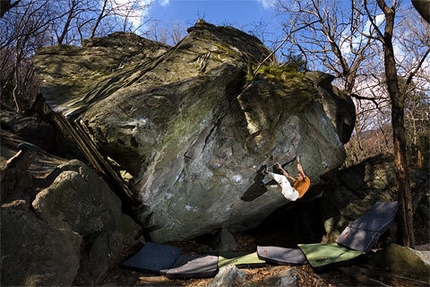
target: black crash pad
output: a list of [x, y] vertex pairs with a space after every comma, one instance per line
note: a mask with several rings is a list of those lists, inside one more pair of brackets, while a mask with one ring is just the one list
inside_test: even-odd
[[292, 265], [300, 265], [308, 263], [306, 257], [301, 249], [297, 248], [289, 248], [273, 246], [257, 246], [257, 253], [259, 258], [267, 262], [272, 264], [285, 265], [287, 264]]
[[376, 202], [368, 212], [356, 220], [350, 223], [341, 233], [336, 241], [336, 243], [349, 248], [367, 253], [371, 250], [381, 235], [387, 231], [394, 220], [397, 210], [397, 202]]
[[122, 267], [139, 271], [144, 271], [153, 272], [157, 273], [164, 274], [172, 267], [180, 255], [182, 249], [175, 247], [151, 242], [147, 242], [138, 252], [129, 258], [124, 261], [121, 265]]
[[212, 255], [197, 255], [181, 254], [174, 264], [173, 267], [166, 272], [166, 277], [172, 279], [204, 278], [211, 277], [215, 276], [218, 272], [218, 256]]

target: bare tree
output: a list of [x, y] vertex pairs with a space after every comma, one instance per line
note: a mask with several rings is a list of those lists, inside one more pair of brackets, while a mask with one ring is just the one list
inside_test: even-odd
[[101, 23], [101, 21], [109, 15], [111, 14], [111, 9], [112, 9], [108, 4], [109, 0], [103, 0], [97, 17], [94, 22], [93, 28], [91, 30], [90, 38], [92, 38], [96, 35], [96, 31], [97, 31], [99, 26]]
[[[430, 96], [418, 88], [413, 88], [408, 91], [406, 96], [405, 113], [406, 139], [409, 147], [409, 153], [408, 153], [410, 160], [414, 161], [415, 167], [420, 168], [429, 168], [430, 158], [430, 113]], [[414, 83], [411, 87], [417, 87]]]
[[[39, 1], [33, 0], [27, 2], [33, 4], [37, 3], [39, 5], [23, 5], [24, 1], [7, 12], [0, 20], [2, 26], [9, 29], [2, 29], [0, 35], [1, 43], [0, 47], [1, 61], [1, 85], [0, 92], [2, 105], [10, 108], [9, 99], [11, 98], [17, 112], [21, 112], [24, 108], [21, 102], [24, 101], [27, 103], [33, 99], [37, 93], [37, 81], [31, 61], [31, 57], [37, 49], [45, 44], [46, 39], [44, 35], [49, 25], [49, 9], [48, 1]], [[14, 9], [19, 9], [19, 13]]]
[[171, 28], [169, 34], [171, 40], [173, 45], [175, 45], [181, 41], [185, 36], [186, 29], [185, 28], [183, 24], [179, 22], [171, 22]]
[[181, 41], [185, 37], [186, 33], [186, 29], [182, 22], [178, 22], [170, 21], [170, 22], [162, 26], [159, 21], [153, 19], [152, 23], [145, 33], [146, 37], [155, 41], [170, 45], [175, 45]]
[[[285, 49], [303, 53], [308, 63], [315, 63], [317, 67], [324, 67], [336, 76], [341, 86], [360, 102], [357, 106], [367, 108], [365, 119], [371, 116], [380, 119], [378, 126], [372, 126], [373, 132], [382, 131], [381, 139], [393, 132], [393, 147], [395, 158], [400, 220], [401, 240], [404, 245], [413, 246], [414, 242], [412, 222], [412, 211], [408, 169], [405, 125], [404, 118], [406, 94], [413, 79], [417, 80], [426, 78], [423, 67], [428, 67], [429, 42], [428, 29], [416, 18], [414, 24], [417, 29], [412, 32], [405, 25], [405, 20], [410, 14], [402, 14], [404, 7], [412, 4], [403, 2], [403, 6], [396, 0], [389, 6], [382, 0], [364, 0], [342, 1], [316, 0], [285, 1], [278, 0], [278, 8], [287, 15], [284, 29], [286, 34], [291, 34], [290, 43]], [[383, 116], [386, 105], [389, 104], [391, 117]], [[406, 48], [401, 54], [397, 49], [402, 40]], [[405, 78], [405, 87], [399, 87], [399, 77]], [[363, 133], [358, 142], [359, 148], [363, 148]], [[392, 131], [385, 130], [388, 122], [392, 123]], [[364, 99], [370, 101], [371, 105], [360, 105]], [[363, 125], [359, 125], [362, 129], [355, 132], [366, 132]], [[380, 62], [385, 66], [382, 72], [379, 67]], [[292, 33], [299, 26], [305, 28]], [[378, 118], [372, 113], [378, 110]], [[402, 35], [396, 35], [397, 28]], [[401, 31], [399, 27], [405, 27]]]
[[144, 34], [146, 37], [155, 41], [160, 42], [166, 44], [168, 43], [168, 32], [166, 28], [160, 26], [160, 21], [154, 20]]
[[128, 0], [119, 2], [115, 0], [106, 0], [102, 2], [98, 0], [17, 0], [15, 1], [2, 1], [0, 25], [8, 29], [0, 29], [0, 93], [2, 106], [20, 112], [32, 105], [31, 101], [38, 92], [37, 82], [31, 60], [38, 48], [49, 45], [61, 44], [80, 45], [82, 39], [96, 36], [104, 36], [117, 30], [136, 31], [139, 27], [141, 11], [148, 7], [143, 0]]
[[406, 134], [404, 117], [405, 109], [406, 91], [416, 73], [420, 70], [422, 64], [430, 52], [430, 46], [417, 62], [416, 68], [408, 75], [405, 86], [402, 90], [399, 85], [399, 79], [393, 41], [395, 28], [396, 13], [399, 8], [399, 3], [394, 0], [390, 6], [383, 0], [376, 0], [376, 4], [383, 13], [385, 22], [382, 29], [376, 19], [376, 11], [372, 9], [367, 0], [364, 0], [366, 11], [372, 25], [377, 33], [376, 39], [380, 42], [383, 48], [383, 55], [387, 89], [391, 100], [391, 118], [393, 133], [394, 152], [396, 172], [396, 182], [398, 194], [399, 211], [398, 214], [399, 222], [398, 224], [401, 234], [400, 238], [404, 246], [414, 247], [413, 211], [407, 155]]
[[17, 0], [12, 2], [11, 0], [1, 0], [0, 3], [0, 18], [9, 10], [17, 6], [21, 0]]
[[[348, 5], [349, 1], [323, 0], [306, 0], [286, 1], [280, 0], [278, 3], [278, 9], [289, 17], [289, 20], [285, 23], [284, 28], [285, 34], [293, 34], [290, 38], [291, 46], [286, 48], [301, 53], [307, 57], [311, 55], [318, 61], [310, 60], [306, 62], [316, 62], [323, 65], [338, 78], [342, 80], [343, 89], [349, 93], [353, 92], [362, 62], [369, 57], [369, 51], [368, 47], [372, 40], [362, 35], [360, 32], [366, 29], [366, 20], [360, 11], [356, 9], [352, 3]], [[298, 27], [306, 27], [306, 29], [294, 32]]]

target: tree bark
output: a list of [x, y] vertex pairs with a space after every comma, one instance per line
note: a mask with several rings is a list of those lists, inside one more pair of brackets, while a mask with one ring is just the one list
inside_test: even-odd
[[413, 248], [414, 244], [413, 217], [412, 201], [409, 174], [406, 152], [405, 124], [404, 119], [405, 94], [400, 92], [396, 67], [396, 63], [392, 41], [394, 28], [395, 12], [395, 2], [391, 8], [387, 6], [384, 0], [377, 0], [377, 4], [382, 10], [385, 16], [386, 23], [383, 38], [384, 61], [387, 85], [388, 92], [391, 100], [392, 110], [392, 121], [393, 135], [394, 151], [396, 174], [396, 183], [398, 195], [398, 223], [399, 239], [402, 245]]

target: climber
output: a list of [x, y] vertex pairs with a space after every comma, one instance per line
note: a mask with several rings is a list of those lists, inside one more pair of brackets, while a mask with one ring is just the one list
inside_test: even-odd
[[[298, 174], [296, 179], [289, 175], [289, 173], [277, 162], [276, 167], [283, 173], [281, 174], [270, 172], [266, 169], [263, 172], [278, 183], [273, 185], [269, 184], [265, 184], [265, 187], [270, 190], [279, 191], [290, 201], [295, 201], [303, 196], [309, 188], [310, 184], [310, 179], [306, 175], [301, 165], [299, 155], [295, 159], [297, 163]], [[292, 187], [289, 181], [290, 179], [293, 183]]]

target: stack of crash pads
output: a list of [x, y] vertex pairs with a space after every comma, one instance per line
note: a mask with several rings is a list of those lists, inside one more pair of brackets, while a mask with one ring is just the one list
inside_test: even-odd
[[216, 276], [219, 268], [228, 265], [234, 265], [240, 268], [249, 268], [266, 266], [268, 264], [265, 261], [258, 258], [257, 252], [248, 253], [230, 252], [220, 252], [217, 254], [195, 255], [181, 253], [182, 249], [175, 247], [151, 242], [147, 242], [138, 252], [124, 261], [121, 265], [122, 267], [142, 272], [147, 272], [161, 274], [171, 279], [203, 278]]
[[321, 270], [325, 267], [337, 266], [349, 263], [370, 251], [381, 235], [386, 232], [394, 220], [397, 209], [397, 202], [376, 202], [368, 212], [361, 217], [349, 224], [341, 234], [335, 243], [327, 244], [298, 244], [300, 249], [294, 248], [287, 248], [271, 246], [258, 246], [257, 250], [259, 257], [271, 263], [280, 264], [304, 264], [309, 263], [314, 269]]
[[239, 268], [263, 267], [268, 264], [290, 265], [305, 264], [309, 263], [315, 270], [321, 270], [329, 266], [337, 266], [347, 264], [369, 252], [379, 238], [389, 227], [394, 220], [397, 209], [397, 202], [377, 202], [367, 213], [347, 226], [335, 243], [325, 244], [299, 244], [297, 248], [288, 248], [272, 246], [257, 246], [257, 251], [252, 253], [220, 252], [216, 254], [198, 255], [183, 254], [180, 248], [156, 243], [148, 242], [135, 254], [122, 263], [122, 267], [144, 272], [149, 272], [162, 274], [171, 279], [202, 278], [215, 276], [220, 268], [227, 265], [235, 265]]

